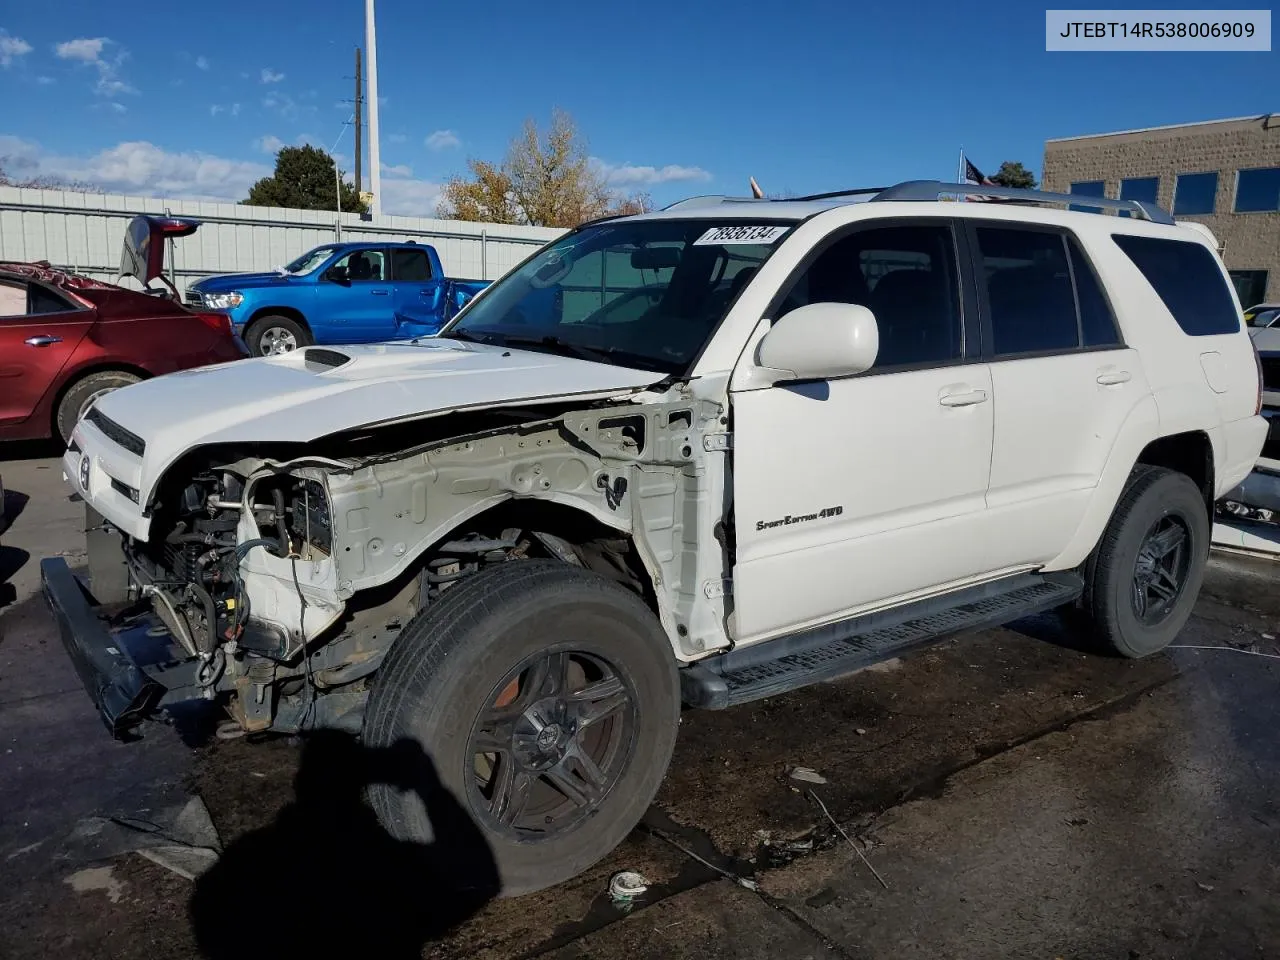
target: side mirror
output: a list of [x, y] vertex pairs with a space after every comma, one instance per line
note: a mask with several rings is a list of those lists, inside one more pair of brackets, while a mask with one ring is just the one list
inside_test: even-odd
[[862, 373], [874, 365], [878, 352], [879, 341], [877, 320], [866, 306], [824, 302], [811, 304], [794, 309], [779, 319], [761, 341], [757, 351], [757, 365], [775, 375], [774, 381], [825, 379]]

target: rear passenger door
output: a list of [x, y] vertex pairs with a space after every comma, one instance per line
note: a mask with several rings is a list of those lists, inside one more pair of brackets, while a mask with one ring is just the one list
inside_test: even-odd
[[1101, 284], [1078, 239], [1064, 229], [983, 220], [969, 222], [970, 248], [981, 310], [984, 353], [990, 363], [995, 409], [994, 437], [987, 503], [996, 535], [990, 539], [989, 565], [998, 569], [1046, 562], [1061, 553], [1078, 527], [1126, 417], [1148, 392], [1140, 356], [1122, 342], [1114, 314]]
[[433, 275], [430, 259], [426, 251], [419, 247], [408, 246], [390, 248], [396, 326], [395, 338], [409, 338], [434, 334], [442, 324], [445, 312], [443, 279]]

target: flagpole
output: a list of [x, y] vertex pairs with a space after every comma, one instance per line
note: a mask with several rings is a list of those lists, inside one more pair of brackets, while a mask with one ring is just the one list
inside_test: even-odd
[[956, 183], [965, 183], [964, 168], [964, 150], [963, 147], [960, 148]]

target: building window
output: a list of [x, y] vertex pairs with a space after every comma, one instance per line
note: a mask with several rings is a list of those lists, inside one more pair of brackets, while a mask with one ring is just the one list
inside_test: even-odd
[[1178, 175], [1176, 179], [1173, 209], [1173, 215], [1192, 215], [1213, 214], [1215, 207], [1215, 200], [1218, 178], [1218, 172], [1210, 172]]
[[[1159, 177], [1125, 178], [1120, 181], [1120, 188], [1119, 199], [1126, 200], [1136, 200], [1156, 205], [1159, 183]], [[1129, 216], [1129, 211], [1121, 211], [1120, 216]]]
[[1234, 212], [1240, 213], [1253, 212], [1271, 212], [1280, 210], [1280, 167], [1274, 168], [1260, 168], [1240, 170], [1238, 174]]
[[[1105, 181], [1084, 181], [1082, 182], [1073, 182], [1070, 186], [1070, 193], [1074, 195], [1105, 197]], [[1099, 212], [1101, 208], [1082, 205], [1070, 204], [1069, 210], [1088, 212]]]
[[1229, 270], [1229, 274], [1243, 308], [1247, 309], [1262, 302], [1265, 298], [1267, 279], [1267, 270]]

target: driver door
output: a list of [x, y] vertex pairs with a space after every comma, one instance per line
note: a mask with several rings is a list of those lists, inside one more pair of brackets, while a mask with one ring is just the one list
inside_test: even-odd
[[980, 359], [974, 304], [961, 301], [955, 227], [950, 220], [932, 219], [849, 227], [820, 244], [817, 257], [790, 279], [772, 313], [774, 319], [805, 303], [838, 302], [866, 305], [877, 318], [881, 345], [874, 366], [860, 375], [752, 388], [739, 376], [731, 393], [736, 551], [733, 579], [735, 641], [746, 644], [956, 586], [986, 572], [984, 541], [990, 534], [985, 503], [993, 444], [993, 407], [990, 369]]
[[387, 250], [382, 248], [360, 248], [342, 256], [326, 272], [325, 278], [318, 290], [318, 306], [336, 340], [348, 340], [354, 342], [373, 342], [394, 338], [396, 331], [396, 306], [393, 298]]

